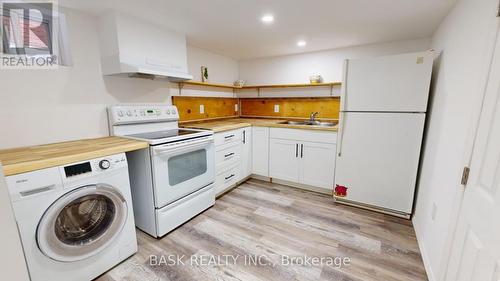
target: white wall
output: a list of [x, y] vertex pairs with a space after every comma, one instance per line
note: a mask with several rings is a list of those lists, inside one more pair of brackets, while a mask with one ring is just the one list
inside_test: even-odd
[[[459, 0], [456, 5], [434, 35], [431, 47], [442, 53], [435, 66], [426, 141], [424, 149], [415, 213], [413, 221], [430, 280], [443, 280], [453, 231], [463, 189], [460, 185], [461, 174], [471, 149], [469, 140], [474, 113], [479, 109], [482, 90], [482, 80], [486, 73], [488, 50], [493, 39], [494, 30], [498, 20], [495, 16], [497, 10], [498, 0]], [[433, 218], [433, 208], [435, 208], [435, 218]]]
[[238, 65], [238, 61], [234, 59], [221, 55], [215, 54], [206, 50], [191, 46], [188, 46], [188, 68], [195, 81], [201, 81], [201, 66], [205, 66], [208, 67], [209, 81], [216, 83], [233, 84], [234, 80], [238, 80], [239, 74]]
[[295, 83], [309, 83], [309, 76], [315, 74], [321, 74], [325, 82], [338, 81], [342, 80], [343, 61], [348, 58], [360, 58], [427, 50], [430, 49], [430, 39], [419, 39], [417, 40], [399, 41], [380, 44], [368, 45], [317, 52], [267, 58], [240, 61], [239, 75], [241, 79], [247, 80], [247, 84], [272, 84]]
[[22, 249], [21, 242], [17, 229], [17, 227], [14, 216], [6, 183], [5, 181], [2, 167], [0, 162], [0, 223], [2, 230], [0, 233], [0, 248], [2, 249], [0, 252], [0, 264], [2, 264], [2, 280], [30, 281]]
[[0, 148], [5, 148], [62, 141], [103, 136], [108, 135], [106, 111], [106, 105], [124, 102], [169, 102], [169, 83], [146, 80], [110, 77], [104, 78], [101, 73], [99, 45], [95, 18], [79, 12], [66, 10], [71, 48], [74, 66], [55, 70], [0, 70], [0, 79], [2, 83], [0, 111], [0, 118], [2, 125], [2, 137], [0, 141]]
[[[99, 44], [97, 29], [97, 18], [78, 11], [64, 9], [67, 15], [70, 42], [74, 64], [72, 67], [55, 70], [0, 70], [0, 79], [2, 86], [0, 93], [0, 121], [2, 125], [0, 130], [0, 149], [87, 138], [108, 136], [106, 109], [109, 104], [139, 102], [170, 103], [170, 94], [176, 86], [165, 81], [154, 81], [135, 78], [111, 77], [103, 77], [101, 73]], [[199, 75], [199, 65], [205, 63], [210, 66], [213, 77], [222, 81], [232, 82], [237, 76], [237, 66], [233, 60], [195, 48], [188, 48], [191, 74]]]

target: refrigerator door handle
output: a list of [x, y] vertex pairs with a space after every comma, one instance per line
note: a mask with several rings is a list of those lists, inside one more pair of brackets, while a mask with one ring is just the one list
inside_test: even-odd
[[342, 81], [340, 97], [341, 102], [340, 111], [342, 111], [346, 110], [347, 98], [347, 80], [348, 72], [349, 60], [345, 59], [344, 62], [342, 77]]
[[344, 62], [343, 72], [342, 83], [340, 98], [341, 98], [341, 106], [339, 116], [340, 119], [338, 133], [338, 142], [337, 140], [338, 150], [337, 148], [338, 157], [341, 157], [342, 149], [343, 136], [344, 118], [345, 117], [344, 110], [346, 110], [347, 96], [347, 79], [348, 73], [349, 61], [347, 58]]
[[338, 131], [337, 146], [337, 153], [338, 157], [341, 157], [342, 155], [342, 147], [343, 139], [344, 123], [345, 115], [343, 111], [341, 111], [340, 114], [340, 119]]
[[297, 159], [298, 155], [298, 144], [296, 144], [296, 152], [295, 150], [296, 153], [295, 154]]

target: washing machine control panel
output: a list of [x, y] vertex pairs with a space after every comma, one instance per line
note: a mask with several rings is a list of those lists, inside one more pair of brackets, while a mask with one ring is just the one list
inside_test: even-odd
[[123, 167], [127, 167], [127, 162], [125, 154], [121, 153], [122, 154], [113, 155], [82, 162], [77, 163], [61, 167], [61, 172], [63, 175], [63, 181], [75, 180], [83, 178], [97, 175], [103, 173], [107, 173], [112, 171]]

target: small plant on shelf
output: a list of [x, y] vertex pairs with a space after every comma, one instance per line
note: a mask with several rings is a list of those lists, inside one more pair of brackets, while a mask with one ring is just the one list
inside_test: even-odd
[[202, 66], [201, 69], [202, 78], [202, 82], [207, 82], [209, 81], [208, 68], [206, 66]]

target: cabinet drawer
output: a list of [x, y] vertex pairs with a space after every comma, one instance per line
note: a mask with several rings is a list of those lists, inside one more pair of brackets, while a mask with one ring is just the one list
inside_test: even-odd
[[237, 142], [241, 142], [242, 140], [242, 134], [241, 130], [233, 130], [231, 131], [222, 132], [214, 134], [214, 142], [215, 146], [218, 146], [223, 145], [229, 143]]
[[227, 170], [223, 172], [218, 174], [216, 177], [215, 183], [216, 189], [215, 187], [216, 193], [217, 195], [225, 191], [232, 186], [237, 183], [239, 176], [239, 167], [240, 166], [236, 165], [231, 167]]
[[216, 173], [219, 173], [223, 167], [226, 167], [233, 164], [238, 163], [239, 160], [241, 155], [241, 146], [238, 142], [234, 142], [229, 144], [221, 146], [222, 147], [217, 148], [215, 155], [216, 169]]
[[337, 141], [337, 133], [335, 132], [319, 131], [300, 129], [276, 128], [270, 128], [270, 139], [284, 139], [300, 141], [307, 141], [321, 143], [328, 143], [335, 144]]

